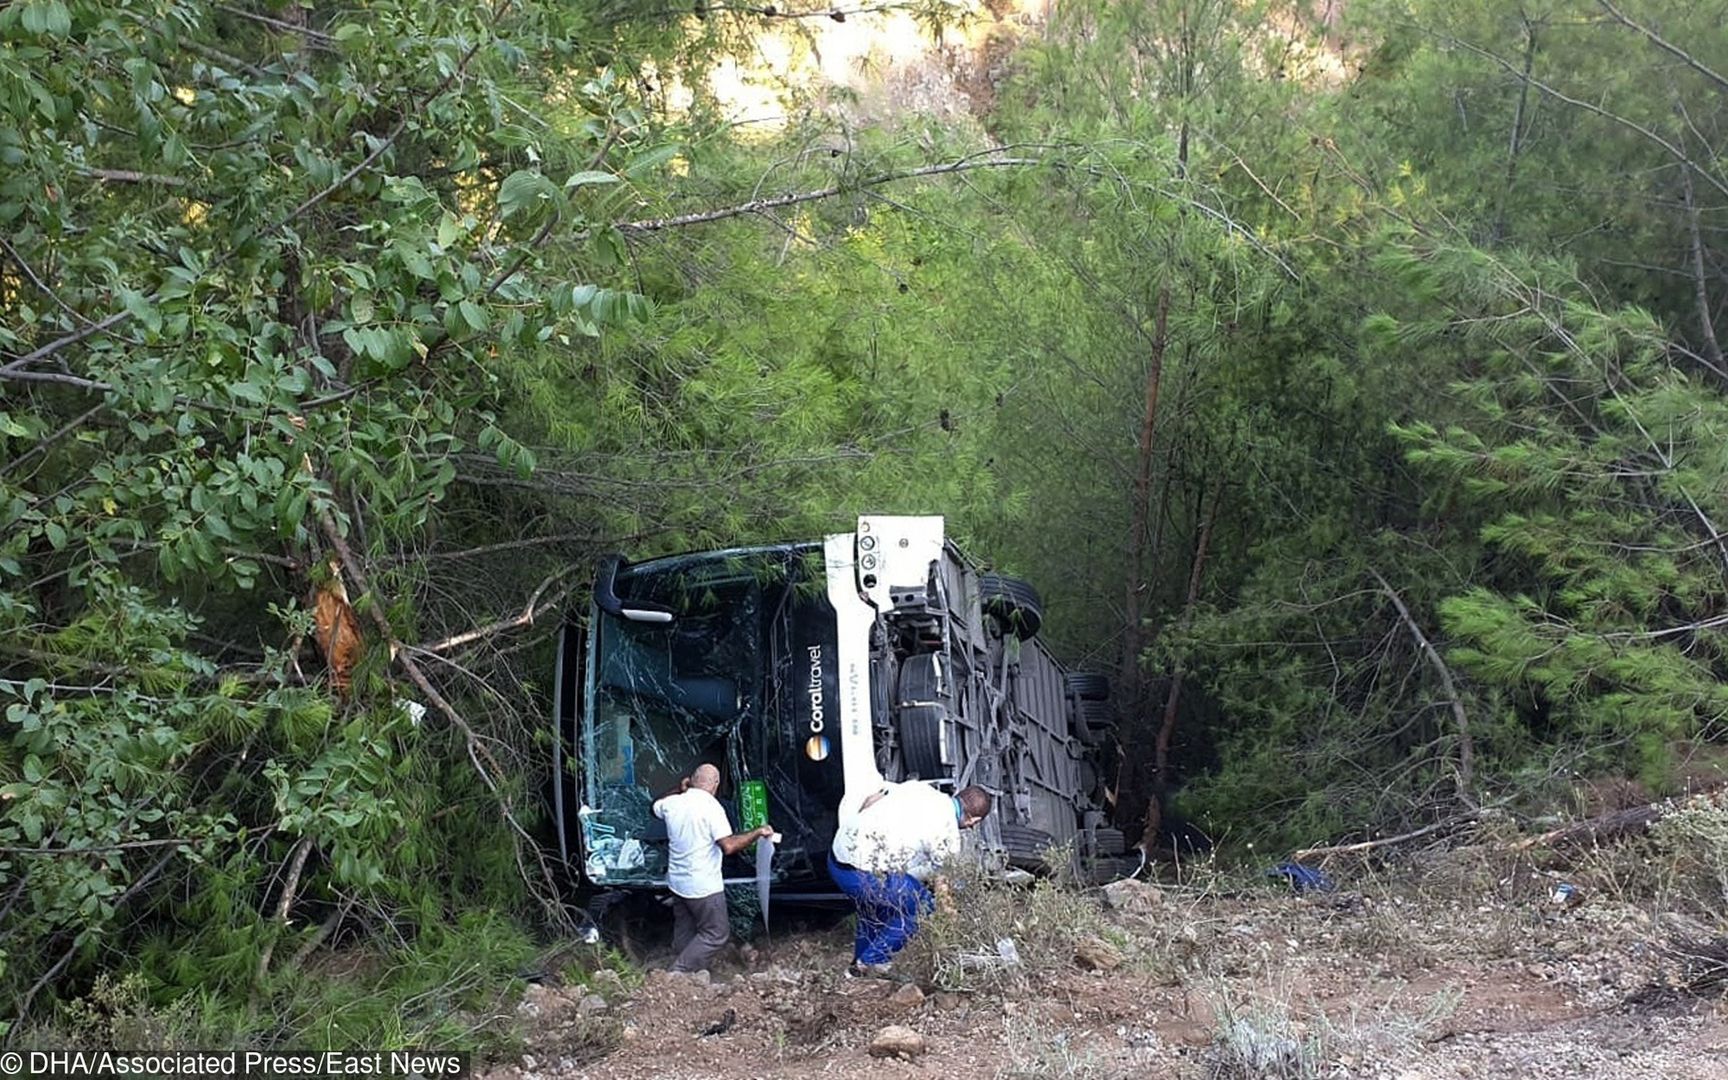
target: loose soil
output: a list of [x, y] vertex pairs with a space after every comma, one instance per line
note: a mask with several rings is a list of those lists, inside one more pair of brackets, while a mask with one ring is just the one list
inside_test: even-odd
[[[1546, 878], [1478, 883], [1465, 874], [1444, 900], [1432, 893], [1436, 879], [1300, 898], [1268, 890], [1237, 894], [1149, 885], [1135, 914], [1101, 909], [1097, 892], [1074, 893], [1075, 916], [1107, 934], [1127, 957], [1109, 973], [1052, 966], [989, 992], [958, 993], [842, 974], [851, 951], [845, 924], [762, 943], [746, 963], [735, 957], [707, 983], [652, 971], [634, 989], [607, 980], [593, 986], [533, 987], [525, 1001], [526, 1055], [482, 1073], [487, 1080], [793, 1077], [1360, 1077], [1411, 1080], [1518, 1077], [1619, 1080], [1728, 1078], [1728, 1014], [1719, 998], [1685, 988], [1665, 947], [1674, 937], [1671, 923], [1640, 906], [1586, 890], [1574, 907], [1555, 904]], [[874, 1034], [894, 1023], [922, 1034], [929, 1050], [916, 1060], [879, 1059], [867, 1053]]]

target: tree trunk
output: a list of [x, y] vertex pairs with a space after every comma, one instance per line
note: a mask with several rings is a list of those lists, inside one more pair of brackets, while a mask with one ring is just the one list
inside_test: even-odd
[[1704, 354], [1707, 363], [1719, 377], [1728, 377], [1728, 368], [1724, 364], [1723, 355], [1714, 330], [1708, 290], [1699, 217], [1695, 197], [1690, 166], [1682, 166], [1683, 194], [1690, 241], [1690, 259]]
[[1152, 345], [1144, 386], [1144, 408], [1139, 435], [1134, 495], [1131, 507], [1124, 612], [1126, 625], [1119, 683], [1128, 702], [1137, 703], [1140, 697], [1139, 658], [1144, 643], [1142, 597], [1147, 584], [1144, 580], [1148, 525], [1151, 515], [1152, 475], [1159, 402], [1167, 339], [1170, 286], [1167, 281], [1159, 288]]
[[[1221, 500], [1222, 480], [1215, 479], [1211, 488], [1208, 508], [1197, 539], [1180, 625], [1185, 628], [1189, 625], [1200, 596], [1204, 572]], [[1173, 674], [1166, 698], [1162, 719], [1154, 747], [1153, 773], [1155, 793], [1168, 787], [1168, 767], [1169, 749], [1173, 738], [1185, 675], [1184, 669], [1178, 664]]]
[[1527, 16], [1521, 13], [1525, 31], [1525, 47], [1519, 91], [1510, 133], [1506, 171], [1491, 239], [1490, 246], [1500, 246], [1507, 238], [1507, 207], [1516, 178], [1523, 137], [1534, 59], [1537, 49], [1536, 29]]

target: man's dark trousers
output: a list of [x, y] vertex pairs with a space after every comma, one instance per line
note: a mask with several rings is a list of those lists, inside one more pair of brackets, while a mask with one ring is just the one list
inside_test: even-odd
[[690, 972], [708, 969], [714, 957], [731, 937], [725, 893], [721, 891], [695, 900], [673, 894], [674, 929], [672, 945], [675, 956], [671, 971]]

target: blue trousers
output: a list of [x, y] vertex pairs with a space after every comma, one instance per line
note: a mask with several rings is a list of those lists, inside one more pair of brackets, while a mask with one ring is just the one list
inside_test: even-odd
[[907, 942], [917, 930], [919, 916], [934, 909], [934, 897], [930, 890], [915, 878], [903, 873], [877, 874], [842, 866], [829, 854], [828, 870], [836, 885], [856, 904], [857, 924], [854, 953], [855, 963], [886, 964]]

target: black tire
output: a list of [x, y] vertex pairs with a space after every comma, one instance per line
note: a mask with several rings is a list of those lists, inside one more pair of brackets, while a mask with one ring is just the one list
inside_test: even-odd
[[1067, 675], [1066, 680], [1068, 690], [1083, 700], [1102, 701], [1108, 700], [1110, 693], [1109, 678], [1101, 674], [1090, 672], [1074, 672]]
[[1125, 838], [1121, 830], [1101, 826], [1093, 831], [1093, 855], [1101, 857], [1120, 857], [1126, 849]]
[[1078, 702], [1075, 713], [1074, 734], [1087, 745], [1096, 747], [1108, 739], [1114, 730], [1115, 724], [1114, 714], [1105, 702], [1095, 700], [1083, 699]]
[[1053, 837], [1047, 832], [1013, 822], [1002, 822], [999, 827], [1002, 845], [1010, 863], [1029, 868], [1042, 868], [1046, 853], [1053, 843]]
[[897, 723], [900, 749], [907, 778], [935, 779], [945, 777], [948, 769], [941, 761], [941, 728], [944, 712], [940, 706], [901, 706], [897, 711]]
[[1078, 780], [1077, 779], [1078, 794], [1081, 799], [1091, 801], [1096, 794], [1101, 774], [1096, 763], [1090, 759], [1082, 759], [1077, 766]]
[[948, 713], [948, 702], [939, 692], [936, 654], [922, 654], [906, 658], [900, 669], [895, 715], [903, 763], [908, 776], [931, 779], [947, 776], [947, 768], [942, 761], [942, 727]]
[[981, 604], [985, 613], [996, 618], [1020, 640], [1027, 640], [1036, 635], [1042, 624], [1042, 602], [1036, 590], [1028, 583], [1019, 579], [991, 574], [982, 574], [979, 579]]
[[927, 703], [940, 701], [946, 704], [946, 697], [940, 691], [939, 666], [942, 658], [936, 653], [923, 653], [906, 657], [900, 666], [896, 689], [896, 704], [920, 702]]

